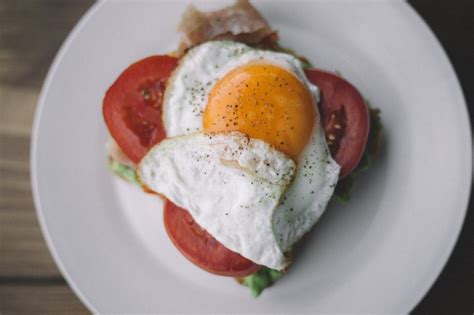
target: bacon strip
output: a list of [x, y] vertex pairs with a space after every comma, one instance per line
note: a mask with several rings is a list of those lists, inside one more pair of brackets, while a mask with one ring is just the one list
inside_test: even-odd
[[203, 12], [190, 5], [183, 15], [182, 19], [177, 29], [184, 34], [178, 50], [178, 55], [182, 55], [188, 49], [199, 44], [212, 40], [233, 40], [249, 44], [257, 44], [269, 36], [275, 34], [268, 23], [256, 9], [248, 0], [236, 0], [235, 4], [216, 11], [208, 12]]

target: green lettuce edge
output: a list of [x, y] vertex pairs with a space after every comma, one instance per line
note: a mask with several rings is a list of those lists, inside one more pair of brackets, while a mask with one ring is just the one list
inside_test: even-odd
[[283, 272], [272, 269], [263, 266], [260, 270], [253, 274], [243, 278], [242, 284], [249, 288], [253, 297], [257, 297], [267, 288], [271, 286], [279, 280], [283, 276]]
[[109, 161], [108, 166], [110, 171], [114, 174], [131, 183], [135, 185], [140, 186], [140, 181], [139, 183], [138, 177], [134, 168], [131, 167], [120, 163], [110, 158]]

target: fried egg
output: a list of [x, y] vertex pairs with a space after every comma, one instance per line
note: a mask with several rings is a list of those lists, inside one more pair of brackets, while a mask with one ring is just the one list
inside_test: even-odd
[[[280, 270], [286, 266], [284, 255], [316, 222], [324, 211], [337, 183], [340, 167], [331, 157], [320, 121], [317, 103], [319, 95], [318, 89], [306, 79], [300, 60], [288, 54], [255, 49], [240, 43], [221, 41], [214, 41], [195, 47], [184, 56], [168, 82], [163, 105], [163, 121], [168, 138], [192, 134], [198, 132], [215, 133], [241, 132], [254, 141], [262, 141], [293, 160], [296, 164], [294, 179], [283, 189], [276, 205], [270, 209], [253, 211], [260, 221], [272, 227], [264, 233], [270, 233], [278, 245], [281, 256], [274, 258], [275, 250], [261, 256], [270, 258], [256, 260], [243, 251], [244, 247], [273, 248], [268, 238], [258, 238], [258, 246], [256, 239], [242, 240], [239, 249], [226, 244], [224, 240], [248, 233], [255, 227], [239, 225], [236, 217], [233, 223], [240, 228], [231, 230], [214, 228], [218, 222], [195, 218], [197, 222], [220, 242], [247, 258], [259, 264]], [[196, 193], [167, 197], [172, 201], [185, 208], [181, 199], [187, 199], [186, 204], [193, 204], [197, 198], [226, 198], [236, 191], [219, 189], [219, 197], [213, 191], [203, 190], [196, 186]], [[228, 208], [234, 208], [234, 204], [227, 203], [223, 209], [200, 208], [199, 212], [226, 212]], [[170, 185], [156, 181], [156, 187]], [[213, 173], [217, 180], [222, 176], [218, 173]], [[148, 177], [151, 182], [144, 181], [150, 188], [152, 179]]]
[[262, 140], [251, 139], [240, 133], [232, 132], [217, 134], [198, 133], [168, 139], [153, 148], [141, 161], [138, 170], [139, 179], [150, 189], [166, 196], [176, 204], [189, 211], [197, 223], [203, 227], [226, 247], [257, 263], [277, 269], [283, 269], [288, 263], [273, 232], [272, 217], [284, 191], [293, 177], [295, 170], [295, 162]]

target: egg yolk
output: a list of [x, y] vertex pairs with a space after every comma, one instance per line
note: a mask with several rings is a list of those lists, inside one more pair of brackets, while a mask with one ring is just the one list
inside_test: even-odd
[[204, 129], [210, 132], [240, 131], [250, 137], [265, 141], [292, 158], [296, 158], [303, 150], [312, 132], [315, 122], [316, 115], [314, 106], [314, 100], [310, 92], [302, 82], [292, 73], [277, 66], [265, 64], [251, 64], [234, 69], [218, 81], [210, 92], [203, 119]]

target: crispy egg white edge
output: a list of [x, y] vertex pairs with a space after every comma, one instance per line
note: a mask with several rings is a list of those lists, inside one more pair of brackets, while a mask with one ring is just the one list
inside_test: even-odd
[[232, 132], [219, 134], [196, 133], [167, 139], [155, 146], [147, 153], [138, 166], [138, 175], [143, 184], [154, 191], [167, 196], [173, 203], [189, 211], [198, 224], [204, 228], [226, 247], [257, 263], [278, 270], [284, 269], [289, 264], [273, 232], [272, 217], [275, 209], [278, 205], [285, 190], [292, 179], [295, 171], [294, 161], [262, 140], [250, 139], [242, 133]]
[[[319, 115], [317, 104], [319, 100], [319, 91], [317, 87], [309, 82], [304, 73], [301, 62], [296, 58], [288, 54], [257, 50], [243, 44], [224, 41], [214, 41], [203, 44], [192, 49], [185, 55], [169, 80], [164, 99], [163, 119], [166, 132], [169, 136], [183, 135], [203, 130], [203, 114], [208, 100], [208, 96], [215, 83], [226, 75], [229, 71], [252, 62], [262, 62], [271, 63], [286, 69], [296, 75], [312, 94], [315, 101], [315, 112]], [[316, 126], [313, 130], [309, 142], [297, 160], [297, 167], [295, 179], [284, 194], [282, 202], [275, 211], [273, 218], [274, 232], [283, 252], [290, 250], [291, 246], [307, 233], [318, 220], [324, 211], [337, 183], [340, 167], [332, 158], [329, 152], [321, 124], [318, 117]]]

